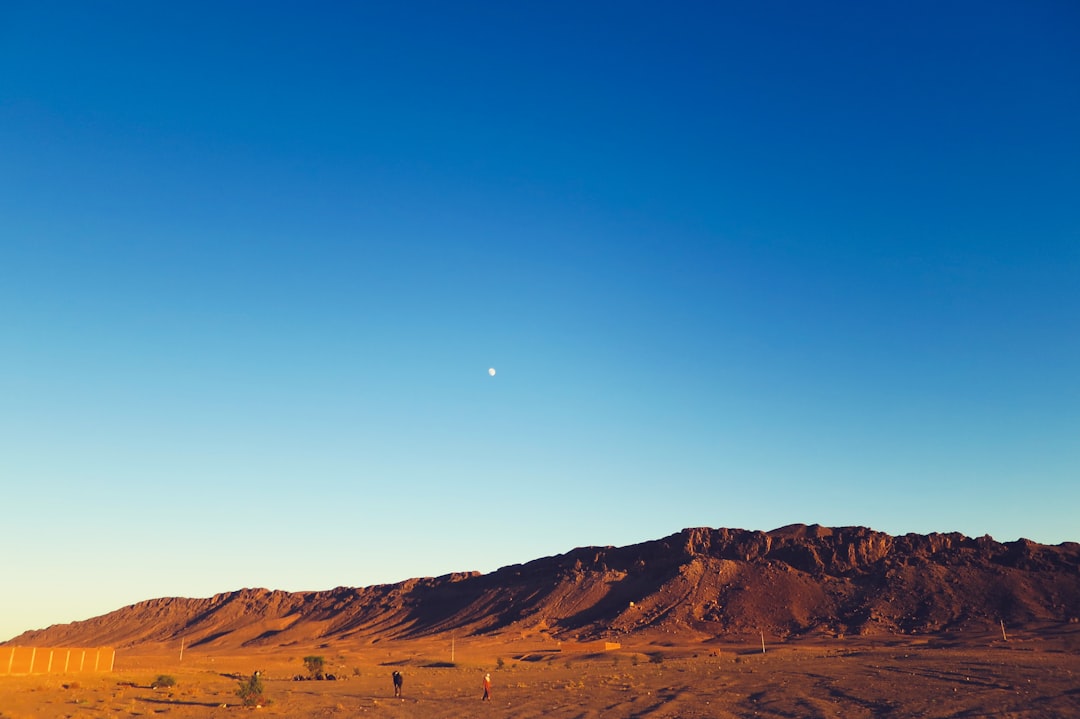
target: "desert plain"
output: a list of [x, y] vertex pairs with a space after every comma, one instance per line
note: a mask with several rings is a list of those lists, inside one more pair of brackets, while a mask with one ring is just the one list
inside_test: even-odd
[[[952, 636], [879, 638], [835, 637], [782, 641], [765, 638], [765, 652], [758, 641], [681, 641], [676, 637], [621, 644], [617, 650], [582, 652], [525, 639], [440, 637], [420, 640], [278, 648], [247, 653], [188, 651], [181, 658], [177, 647], [141, 647], [117, 652], [114, 671], [92, 674], [0, 677], [0, 716], [4, 719], [44, 719], [138, 717], [364, 717], [454, 719], [465, 717], [570, 718], [844, 717], [1080, 717], [1080, 625], [1070, 624], [1026, 627], [1005, 639], [991, 632]], [[260, 670], [265, 694], [260, 707], [243, 707], [237, 694], [240, 680]], [[322, 655], [335, 681], [296, 680], [306, 673], [303, 656]], [[404, 673], [404, 696], [394, 699], [391, 672]], [[481, 701], [483, 674], [492, 674], [492, 700]], [[174, 687], [153, 687], [161, 674], [174, 678]]]

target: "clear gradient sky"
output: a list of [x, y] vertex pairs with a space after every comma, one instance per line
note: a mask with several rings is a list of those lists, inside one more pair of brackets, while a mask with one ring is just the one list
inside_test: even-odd
[[493, 2], [487, 3], [15, 2], [0, 5], [0, 639], [160, 596], [200, 597], [244, 587], [316, 590], [499, 567], [584, 546], [638, 543], [693, 526], [769, 529], [795, 522], [868, 526], [891, 533], [946, 531], [1052, 543], [1080, 539], [1080, 9], [1076, 2]]

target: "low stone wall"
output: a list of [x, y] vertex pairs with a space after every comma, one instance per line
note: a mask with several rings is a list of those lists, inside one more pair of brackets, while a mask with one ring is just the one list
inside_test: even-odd
[[112, 672], [116, 651], [110, 647], [87, 648], [27, 647], [10, 646], [12, 647], [0, 647], [0, 675], [60, 674]]
[[621, 649], [621, 644], [617, 642], [597, 641], [591, 642], [561, 642], [558, 649], [562, 652], [595, 653], [618, 650]]

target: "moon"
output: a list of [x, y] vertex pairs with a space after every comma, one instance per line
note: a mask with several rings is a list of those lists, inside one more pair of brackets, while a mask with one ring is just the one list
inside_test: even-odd
[[488, 374], [493, 377], [496, 373], [496, 370], [493, 368], [489, 368], [488, 370]]

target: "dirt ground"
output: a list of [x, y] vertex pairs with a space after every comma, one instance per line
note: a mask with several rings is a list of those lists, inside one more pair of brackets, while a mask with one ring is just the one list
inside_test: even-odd
[[[385, 717], [389, 719], [493, 717], [641, 718], [808, 717], [1080, 717], [1080, 654], [1070, 642], [1029, 640], [995, 641], [989, 638], [961, 645], [933, 639], [882, 642], [860, 639], [775, 644], [764, 653], [755, 644], [623, 645], [620, 650], [586, 654], [558, 651], [547, 645], [530, 648], [521, 642], [408, 642], [279, 649], [242, 655], [187, 652], [181, 662], [178, 654], [117, 652], [116, 670], [109, 674], [0, 677], [0, 719], [155, 717]], [[262, 671], [266, 702], [259, 708], [243, 708], [236, 693], [240, 680], [257, 669]], [[322, 655], [335, 681], [293, 680], [304, 673], [303, 656]], [[395, 700], [390, 675], [396, 669], [404, 674], [404, 697]], [[481, 702], [481, 681], [486, 671], [492, 674], [493, 700]], [[151, 688], [162, 673], [176, 680], [172, 688]]]

